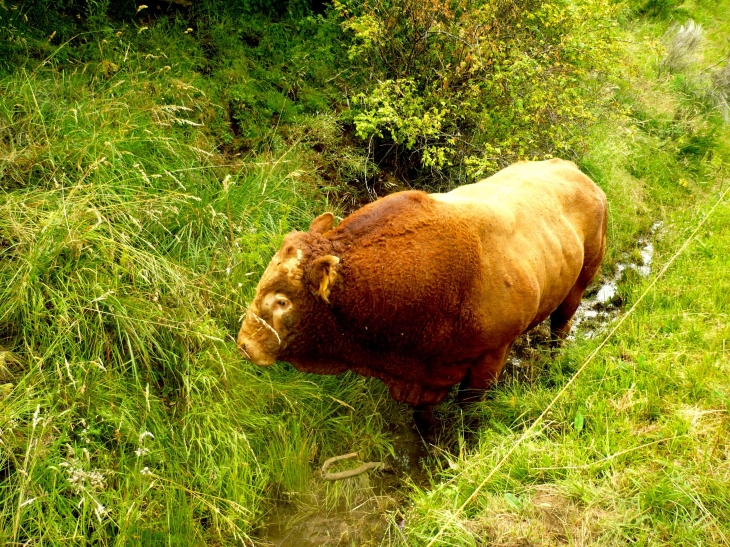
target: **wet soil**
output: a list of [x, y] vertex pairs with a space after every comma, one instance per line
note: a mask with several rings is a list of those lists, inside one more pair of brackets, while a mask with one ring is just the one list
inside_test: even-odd
[[387, 516], [405, 502], [409, 485], [427, 486], [429, 477], [425, 467], [428, 454], [427, 445], [410, 424], [400, 423], [394, 433], [393, 444], [395, 456], [385, 461], [386, 470], [369, 472], [364, 500], [350, 509], [344, 501], [338, 507], [330, 511], [314, 507], [306, 508], [293, 504], [281, 504], [267, 518], [267, 524], [264, 537], [257, 545], [275, 547], [328, 547], [358, 545], [379, 545], [387, 532], [392, 520]]

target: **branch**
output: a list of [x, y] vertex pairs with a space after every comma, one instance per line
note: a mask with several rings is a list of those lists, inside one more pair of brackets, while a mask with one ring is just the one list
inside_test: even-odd
[[335, 481], [353, 477], [364, 473], [371, 469], [376, 469], [384, 467], [383, 462], [371, 462], [365, 463], [356, 468], [340, 472], [330, 473], [326, 471], [332, 464], [338, 461], [357, 457], [359, 453], [355, 452], [347, 454], [333, 457], [326, 460], [321, 469], [322, 476], [324, 480]]

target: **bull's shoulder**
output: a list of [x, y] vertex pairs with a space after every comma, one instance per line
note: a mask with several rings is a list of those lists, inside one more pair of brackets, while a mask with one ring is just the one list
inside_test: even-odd
[[426, 192], [413, 190], [400, 192], [384, 197], [363, 207], [355, 212], [340, 223], [330, 237], [336, 240], [346, 238], [358, 240], [368, 236], [376, 236], [383, 232], [391, 230], [397, 225], [402, 224], [405, 220], [412, 221], [429, 216], [433, 213], [433, 202]]

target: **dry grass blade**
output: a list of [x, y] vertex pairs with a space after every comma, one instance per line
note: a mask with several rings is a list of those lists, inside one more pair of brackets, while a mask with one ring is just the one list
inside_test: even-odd
[[662, 69], [671, 72], [680, 71], [686, 68], [695, 61], [700, 46], [703, 40], [703, 31], [702, 26], [690, 19], [685, 24], [672, 26], [663, 37], [666, 49], [666, 53], [660, 65]]

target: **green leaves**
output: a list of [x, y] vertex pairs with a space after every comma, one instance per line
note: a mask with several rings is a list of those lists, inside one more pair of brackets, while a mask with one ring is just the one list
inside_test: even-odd
[[580, 411], [577, 411], [574, 417], [573, 424], [575, 431], [579, 433], [583, 430], [584, 424], [585, 419], [583, 415]]
[[[466, 0], [448, 3], [441, 0], [416, 3], [406, 0], [378, 1], [362, 5], [352, 0], [335, 4], [344, 20], [342, 25], [355, 39], [348, 52], [366, 90], [359, 94], [354, 117], [357, 136], [380, 149], [380, 153], [398, 169], [417, 170], [429, 176], [449, 177], [452, 170], [475, 178], [484, 176], [517, 159], [540, 159], [577, 151], [583, 146], [584, 127], [594, 121], [587, 108], [601, 99], [596, 88], [586, 84], [594, 76], [608, 71], [613, 45], [611, 26], [615, 8], [596, 1], [575, 3], [561, 0], [539, 4], [530, 0], [483, 4]], [[583, 40], [588, 32], [591, 41]]]
[[524, 510], [528, 503], [526, 499], [517, 496], [507, 491], [504, 495], [504, 499], [511, 508], [518, 512]]

